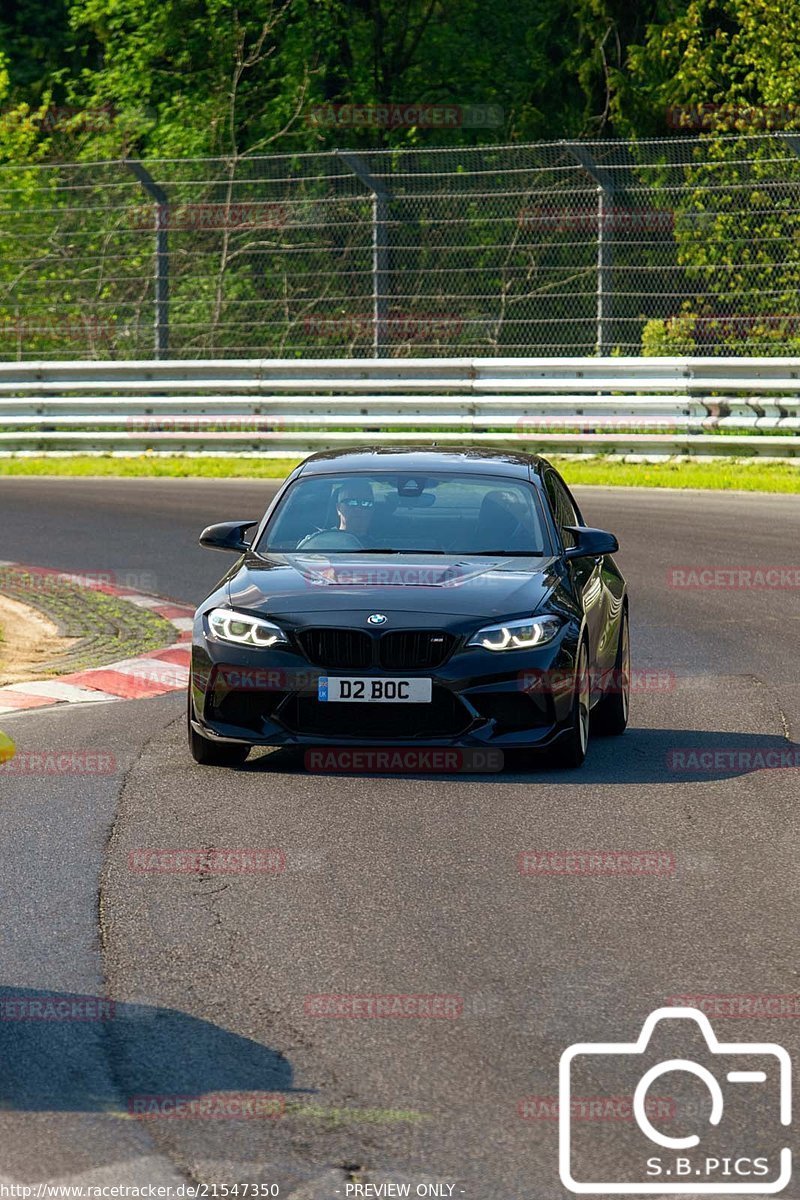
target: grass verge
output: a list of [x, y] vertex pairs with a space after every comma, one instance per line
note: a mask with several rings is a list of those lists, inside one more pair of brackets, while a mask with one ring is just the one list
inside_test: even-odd
[[[678, 460], [656, 463], [626, 462], [606, 457], [579, 459], [549, 456], [570, 483], [591, 485], [663, 487], [677, 489], [739, 490], [780, 493], [800, 493], [800, 463], [765, 463], [723, 459], [705, 462]], [[155, 457], [145, 455], [133, 458], [75, 456], [66, 458], [0, 458], [0, 476], [192, 478], [283, 478], [301, 459]]]

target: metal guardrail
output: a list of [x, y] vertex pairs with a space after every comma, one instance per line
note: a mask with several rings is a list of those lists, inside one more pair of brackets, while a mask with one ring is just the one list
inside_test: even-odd
[[678, 455], [792, 458], [800, 456], [800, 358], [536, 358], [139, 361], [0, 363], [0, 454], [246, 454], [269, 457], [293, 457], [340, 444], [491, 443], [572, 453], [603, 453], [665, 457]]

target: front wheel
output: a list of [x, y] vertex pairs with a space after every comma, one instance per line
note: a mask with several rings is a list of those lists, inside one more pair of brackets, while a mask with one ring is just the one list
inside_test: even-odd
[[617, 654], [611, 688], [598, 703], [593, 713], [593, 725], [599, 733], [610, 736], [622, 735], [628, 725], [630, 689], [630, 649], [629, 626], [627, 611], [622, 612]]
[[588, 745], [590, 712], [590, 683], [587, 645], [582, 641], [579, 651], [576, 666], [572, 709], [568, 731], [563, 733], [550, 752], [550, 762], [555, 766], [565, 768], [576, 768], [581, 766], [585, 759]]
[[193, 727], [191, 722], [193, 709], [190, 683], [187, 711], [188, 739], [190, 752], [195, 762], [202, 765], [219, 766], [238, 766], [244, 763], [249, 753], [251, 747], [245, 744], [217, 742], [207, 738], [197, 732]]

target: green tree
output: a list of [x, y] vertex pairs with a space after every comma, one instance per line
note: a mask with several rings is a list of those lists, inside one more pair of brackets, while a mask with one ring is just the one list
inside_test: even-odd
[[616, 99], [621, 130], [642, 136], [661, 126], [667, 113], [675, 130], [685, 130], [683, 181], [689, 186], [680, 194], [675, 213], [677, 260], [694, 292], [671, 321], [646, 329], [645, 348], [685, 346], [688, 338], [698, 350], [740, 353], [784, 353], [796, 344], [800, 258], [796, 201], [800, 186], [800, 161], [793, 140], [747, 136], [771, 130], [800, 129], [800, 42], [787, 25], [786, 8], [775, 0], [689, 0], [671, 20], [649, 26], [642, 44], [629, 47], [630, 76]]

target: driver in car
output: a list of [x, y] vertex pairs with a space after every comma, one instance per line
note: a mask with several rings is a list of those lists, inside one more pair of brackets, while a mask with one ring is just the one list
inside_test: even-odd
[[[343, 484], [337, 497], [336, 506], [338, 525], [332, 529], [315, 531], [302, 538], [296, 548], [336, 549], [341, 543], [352, 545], [351, 537], [360, 540], [369, 532], [374, 506], [374, 496], [372, 487], [368, 480], [354, 479]], [[349, 534], [350, 538], [337, 538], [337, 532]]]

